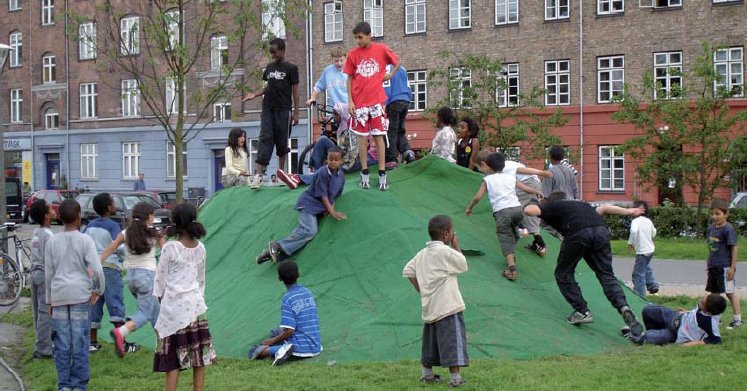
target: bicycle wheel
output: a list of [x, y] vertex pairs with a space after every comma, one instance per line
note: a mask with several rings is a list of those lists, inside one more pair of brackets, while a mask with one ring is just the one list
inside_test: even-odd
[[[301, 153], [298, 158], [297, 165], [297, 174], [304, 174], [304, 166], [310, 167], [310, 154], [314, 147], [317, 142], [312, 143], [307, 145]], [[309, 159], [307, 159], [307, 155], [309, 155]]]
[[6, 306], [14, 304], [19, 299], [24, 283], [24, 278], [22, 270], [17, 264], [13, 258], [4, 253], [0, 252], [0, 306]]

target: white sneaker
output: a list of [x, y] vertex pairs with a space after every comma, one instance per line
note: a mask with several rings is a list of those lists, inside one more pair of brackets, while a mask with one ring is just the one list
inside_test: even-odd
[[360, 182], [359, 184], [361, 188], [365, 189], [369, 189], [370, 187], [369, 178], [369, 174], [365, 174], [361, 173], [361, 177]]
[[387, 175], [385, 174], [381, 175], [379, 175], [379, 190], [382, 191], [386, 191], [388, 190], [388, 186]]
[[272, 365], [275, 366], [281, 365], [287, 361], [295, 350], [294, 344], [286, 343], [276, 352]]
[[251, 178], [249, 182], [249, 187], [253, 189], [257, 189], [262, 186], [262, 184], [263, 178], [261, 174], [256, 174], [251, 177]]

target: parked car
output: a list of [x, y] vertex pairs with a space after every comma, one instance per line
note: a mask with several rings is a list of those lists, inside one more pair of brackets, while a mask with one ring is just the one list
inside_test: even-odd
[[29, 217], [29, 211], [32, 203], [37, 199], [44, 199], [49, 204], [59, 217], [59, 204], [66, 199], [74, 199], [78, 196], [80, 192], [75, 190], [41, 190], [31, 194], [26, 201], [24, 211], [24, 221], [34, 224], [36, 223]]
[[729, 206], [731, 208], [747, 208], [747, 192], [738, 192], [734, 197], [731, 202]]
[[[154, 207], [154, 227], [160, 229], [164, 228], [170, 224], [170, 211], [165, 208], [151, 197], [145, 194], [141, 194], [128, 192], [110, 192], [116, 208], [116, 214], [110, 217], [120, 225], [121, 230], [125, 228], [131, 217], [134, 206], [141, 202], [146, 202], [150, 204]], [[93, 207], [93, 198], [99, 193], [82, 193], [75, 199], [81, 206], [82, 227], [86, 226], [88, 222], [99, 217]]]
[[5, 184], [6, 208], [6, 217], [8, 221], [20, 223], [24, 220], [23, 195], [21, 181], [19, 178], [11, 177], [5, 177]]
[[131, 194], [144, 194], [149, 196], [161, 204], [164, 208], [168, 209], [172, 209], [176, 204], [176, 191], [170, 190], [146, 190], [144, 191], [136, 191]]

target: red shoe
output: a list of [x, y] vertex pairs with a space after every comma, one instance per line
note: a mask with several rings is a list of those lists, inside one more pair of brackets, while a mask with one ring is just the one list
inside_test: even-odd
[[110, 331], [110, 335], [113, 339], [114, 343], [115, 351], [118, 357], [123, 358], [125, 354], [124, 338], [122, 336], [118, 328], [115, 328]]
[[277, 178], [281, 180], [289, 189], [296, 189], [301, 181], [299, 175], [295, 174], [288, 174], [283, 171], [279, 169], [276, 173]]

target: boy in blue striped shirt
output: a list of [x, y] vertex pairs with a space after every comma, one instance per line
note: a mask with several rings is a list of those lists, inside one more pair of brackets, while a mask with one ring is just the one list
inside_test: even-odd
[[281, 314], [280, 327], [271, 331], [270, 338], [263, 340], [261, 345], [255, 345], [250, 348], [248, 355], [249, 359], [262, 359], [268, 357], [273, 357], [272, 365], [280, 365], [286, 362], [290, 357], [303, 358], [313, 357], [321, 353], [322, 349], [319, 322], [315, 300], [311, 291], [297, 282], [299, 275], [297, 264], [291, 259], [279, 263], [278, 268], [279, 281], [283, 281], [287, 289], [281, 301]]

